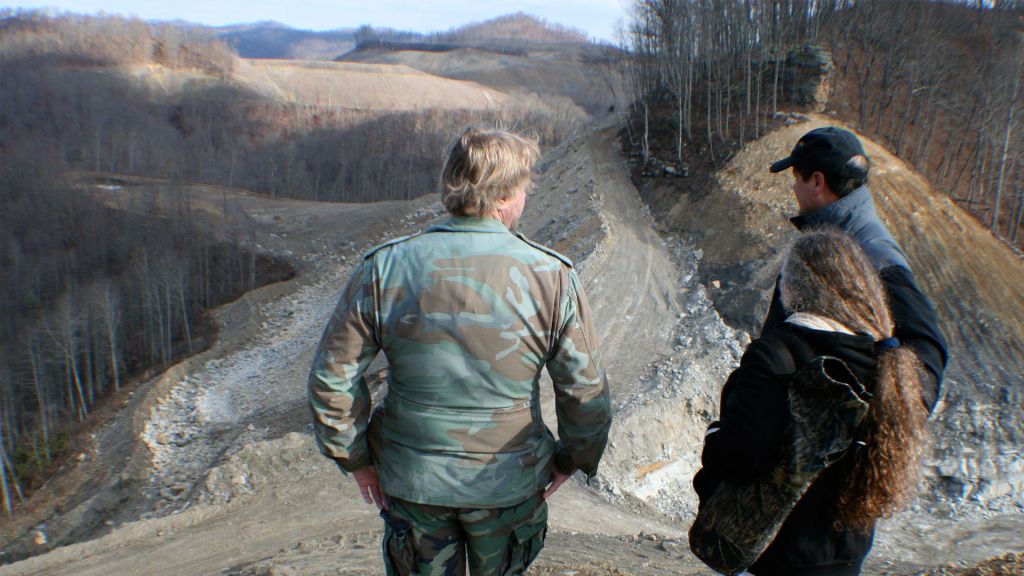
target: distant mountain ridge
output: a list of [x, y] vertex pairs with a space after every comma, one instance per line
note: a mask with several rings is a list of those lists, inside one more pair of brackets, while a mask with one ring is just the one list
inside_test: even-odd
[[469, 47], [507, 51], [513, 48], [539, 44], [589, 44], [588, 35], [581, 30], [555, 23], [520, 12], [480, 22], [472, 23], [442, 32], [422, 33], [364, 26], [326, 31], [301, 30], [273, 21], [236, 24], [214, 28], [216, 37], [235, 49], [244, 58], [301, 59], [337, 59], [351, 50], [366, 49], [444, 51], [464, 47]]
[[244, 58], [281, 59], [332, 59], [352, 49], [355, 45], [355, 29], [343, 29], [320, 32], [294, 29], [276, 22], [265, 22], [252, 24], [240, 24], [218, 29], [216, 36], [234, 49]]

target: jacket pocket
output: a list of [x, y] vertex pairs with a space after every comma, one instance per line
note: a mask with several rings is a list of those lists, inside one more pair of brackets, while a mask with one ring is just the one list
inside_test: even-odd
[[527, 568], [536, 558], [544, 545], [547, 527], [546, 518], [539, 523], [524, 525], [515, 529], [509, 544], [508, 563], [501, 573], [502, 576], [511, 576], [523, 574]]

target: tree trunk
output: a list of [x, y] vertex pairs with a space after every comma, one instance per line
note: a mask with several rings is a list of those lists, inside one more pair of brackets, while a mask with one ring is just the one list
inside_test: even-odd
[[40, 418], [40, 424], [43, 436], [44, 451], [47, 463], [51, 460], [49, 441], [49, 418], [48, 420], [49, 406], [43, 388], [40, 371], [40, 354], [34, 338], [30, 336], [28, 344], [29, 352], [29, 358], [32, 370], [33, 381]]
[[5, 444], [0, 437], [0, 497], [2, 500], [3, 511], [10, 517], [13, 513], [13, 505], [12, 492], [18, 496], [20, 502], [23, 498], [22, 492], [15, 473], [14, 468], [8, 456]]
[[1019, 187], [1018, 197], [1017, 212], [1014, 224], [1012, 236], [1012, 242], [1015, 246], [1018, 241], [1018, 234], [1024, 219], [1024, 184], [1019, 183], [1020, 189]]
[[990, 229], [998, 235], [998, 221], [1000, 206], [1002, 198], [1002, 191], [1005, 174], [1009, 145], [1013, 124], [1018, 90], [1020, 81], [1020, 75], [1018, 74], [1015, 80], [1010, 102], [1000, 163], [1000, 168], [996, 186], [995, 199], [993, 203], [993, 210]]

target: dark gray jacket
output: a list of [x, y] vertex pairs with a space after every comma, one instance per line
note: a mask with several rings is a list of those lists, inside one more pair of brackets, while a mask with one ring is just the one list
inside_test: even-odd
[[[928, 298], [917, 285], [905, 253], [879, 218], [868, 186], [862, 186], [832, 204], [812, 213], [795, 217], [790, 220], [799, 229], [829, 226], [837, 227], [855, 238], [878, 270], [887, 290], [896, 326], [894, 335], [904, 344], [912, 347], [932, 377], [930, 382], [923, 382], [927, 402], [932, 409], [939, 396], [942, 376], [948, 357], [948, 345], [939, 327], [934, 308]], [[783, 322], [790, 314], [782, 307], [778, 282], [761, 334]]]

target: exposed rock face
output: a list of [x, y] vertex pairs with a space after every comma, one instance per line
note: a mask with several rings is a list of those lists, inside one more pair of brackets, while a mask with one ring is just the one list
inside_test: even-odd
[[[693, 513], [696, 503], [689, 485], [699, 464], [703, 433], [717, 407], [718, 391], [746, 344], [746, 335], [725, 325], [711, 303], [698, 270], [701, 252], [677, 237], [659, 236], [616, 152], [615, 127], [606, 127], [548, 154], [541, 190], [529, 200], [523, 222], [526, 234], [567, 253], [574, 260], [584, 282], [602, 341], [601, 350], [612, 388], [615, 413], [608, 447], [596, 482], [606, 497], [616, 501], [638, 501], [679, 521]], [[551, 405], [544, 418], [552, 427], [555, 421]]]
[[831, 96], [833, 62], [831, 53], [818, 45], [806, 45], [789, 51], [786, 57], [783, 72], [783, 81], [790, 101], [800, 106], [805, 106], [812, 112], [823, 112]]

